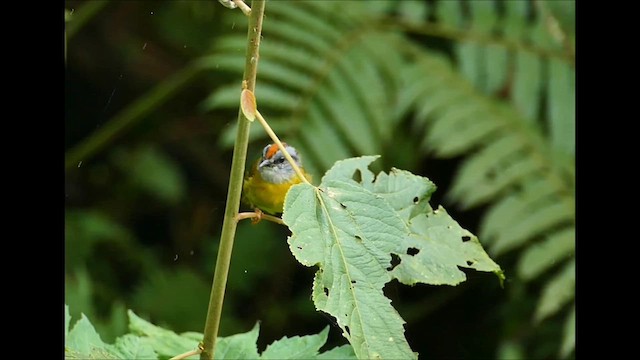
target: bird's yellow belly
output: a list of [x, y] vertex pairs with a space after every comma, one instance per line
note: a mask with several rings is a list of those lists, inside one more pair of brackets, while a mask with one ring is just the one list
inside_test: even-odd
[[243, 188], [245, 202], [252, 206], [257, 207], [266, 212], [273, 214], [282, 213], [285, 195], [291, 186], [301, 182], [296, 175], [292, 181], [278, 184], [270, 183], [263, 181], [254, 176], [245, 180]]

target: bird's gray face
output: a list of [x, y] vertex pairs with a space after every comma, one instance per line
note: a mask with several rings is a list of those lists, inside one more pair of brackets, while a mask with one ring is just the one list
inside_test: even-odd
[[[291, 180], [292, 177], [296, 176], [294, 169], [286, 159], [283, 154], [279, 149], [274, 153], [272, 148], [270, 147], [278, 145], [268, 145], [263, 149], [263, 153], [261, 161], [258, 165], [258, 169], [263, 179], [268, 182], [273, 183], [283, 183]], [[285, 145], [286, 149], [299, 167], [301, 166], [301, 160], [295, 148]]]

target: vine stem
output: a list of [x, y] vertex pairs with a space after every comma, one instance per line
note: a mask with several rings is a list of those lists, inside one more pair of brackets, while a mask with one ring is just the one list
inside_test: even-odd
[[257, 109], [257, 103], [253, 92], [252, 90], [244, 88], [241, 94], [241, 109], [246, 118], [250, 121], [253, 121], [257, 118], [271, 139], [278, 145], [279, 149], [283, 154], [294, 170], [299, 178], [305, 183], [310, 185], [309, 181], [306, 178], [301, 170], [291, 156], [284, 145], [277, 136], [268, 123]]
[[180, 360], [185, 359], [193, 355], [197, 355], [197, 354], [201, 353], [202, 350], [200, 349], [193, 349], [195, 350], [191, 350], [182, 354], [180, 354], [169, 359], [170, 360]]
[[275, 142], [298, 176], [303, 182], [310, 185], [310, 183], [304, 175], [283, 144], [262, 116], [259, 111], [256, 110], [256, 117], [260, 122], [265, 129], [268, 134], [274, 142]]
[[[210, 360], [214, 357], [216, 341], [218, 333], [232, 250], [237, 224], [237, 219], [241, 196], [249, 136], [250, 122], [239, 109], [238, 120], [239, 127], [237, 131], [233, 154], [227, 198], [217, 259], [214, 272], [214, 276], [207, 315], [204, 328], [203, 349], [200, 355], [200, 360]], [[251, 4], [251, 11], [248, 23], [247, 45], [243, 81], [243, 88], [254, 91], [255, 87], [263, 18], [265, 6], [265, 0], [253, 0]]]
[[238, 221], [246, 219], [251, 219], [257, 222], [256, 219], [262, 219], [274, 222], [279, 224], [284, 225], [284, 223], [282, 219], [276, 216], [272, 216], [267, 214], [255, 212], [246, 212], [242, 213], [239, 213], [236, 219]]

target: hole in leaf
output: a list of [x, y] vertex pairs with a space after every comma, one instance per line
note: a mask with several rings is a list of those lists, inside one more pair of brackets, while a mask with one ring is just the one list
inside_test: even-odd
[[392, 271], [396, 266], [400, 264], [401, 260], [399, 256], [395, 254], [392, 253], [391, 255], [392, 259], [391, 260], [391, 264], [387, 269], [388, 271]]
[[329, 289], [325, 287], [324, 288], [324, 292], [327, 297], [329, 296]]
[[300, 250], [304, 249], [300, 246], [298, 246], [296, 247]]
[[356, 280], [351, 280], [351, 283], [354, 284], [356, 283]]
[[470, 266], [474, 264], [474, 262], [472, 261], [467, 260], [466, 262], [468, 266]]
[[462, 241], [465, 242], [470, 241], [471, 239], [471, 237], [469, 236], [464, 235], [466, 236], [462, 236]]
[[419, 202], [419, 198], [417, 196], [413, 198], [413, 203], [416, 204]]
[[345, 205], [342, 203], [340, 203], [340, 206], [344, 209], [348, 208], [345, 206], [347, 205]]
[[350, 331], [349, 327], [345, 325], [345, 330], [350, 336]]
[[412, 247], [409, 247], [407, 250], [407, 255], [413, 256], [419, 253], [420, 250], [416, 248]]
[[362, 175], [360, 170], [359, 169], [355, 171], [352, 177], [353, 180], [359, 183], [362, 181]]
[[356, 241], [361, 242], [363, 241], [361, 237], [357, 235], [355, 235], [355, 237]]

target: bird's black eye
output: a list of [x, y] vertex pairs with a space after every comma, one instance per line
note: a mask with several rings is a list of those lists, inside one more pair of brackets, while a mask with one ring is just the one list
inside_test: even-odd
[[274, 163], [277, 164], [281, 164], [285, 162], [283, 161], [287, 160], [283, 157], [279, 157], [279, 158], [274, 159]]

